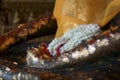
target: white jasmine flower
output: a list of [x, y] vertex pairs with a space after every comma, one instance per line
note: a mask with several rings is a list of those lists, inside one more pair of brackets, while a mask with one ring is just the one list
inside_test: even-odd
[[[50, 54], [53, 55], [53, 53], [56, 53], [56, 49], [60, 44], [64, 43], [64, 45], [60, 48], [60, 52], [63, 53], [66, 51], [68, 51], [74, 48], [80, 44], [81, 44], [82, 41], [88, 39], [93, 36], [97, 35], [99, 32], [97, 32], [101, 30], [100, 29], [98, 25], [96, 24], [90, 24], [86, 25], [88, 24], [82, 24], [84, 25], [79, 25], [79, 26], [74, 28], [70, 30], [65, 33], [64, 34], [63, 36], [59, 38], [54, 40], [50, 43], [48, 47], [49, 51], [49, 52], [53, 52]], [[50, 48], [51, 47], [53, 48]]]

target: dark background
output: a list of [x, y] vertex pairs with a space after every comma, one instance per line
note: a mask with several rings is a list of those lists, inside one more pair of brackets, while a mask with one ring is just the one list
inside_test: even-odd
[[11, 29], [12, 29], [21, 23], [25, 23], [30, 21], [33, 20], [39, 16], [40, 16], [48, 12], [52, 12], [54, 8], [55, 0], [0, 0], [0, 34], [4, 33], [10, 30]]

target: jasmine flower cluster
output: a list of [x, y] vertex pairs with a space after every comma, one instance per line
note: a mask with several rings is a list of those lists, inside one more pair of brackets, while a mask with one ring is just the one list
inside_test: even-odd
[[65, 33], [64, 34], [62, 37], [55, 39], [48, 45], [48, 49], [51, 54], [51, 55], [55, 56], [56, 54], [56, 49], [60, 44], [64, 44], [60, 49], [60, 53], [63, 53], [72, 49], [73, 49], [80, 44], [82, 44], [80, 43], [84, 40], [86, 40], [92, 37], [92, 36], [96, 36], [97, 35], [101, 32], [100, 27], [96, 24], [82, 24], [84, 25], [80, 25], [70, 30]]

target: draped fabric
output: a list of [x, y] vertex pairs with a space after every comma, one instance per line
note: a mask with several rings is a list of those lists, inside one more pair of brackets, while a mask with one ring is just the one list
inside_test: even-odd
[[56, 2], [54, 10], [54, 15], [57, 21], [58, 27], [58, 29], [56, 33], [56, 38], [62, 36], [63, 34], [64, 33], [69, 30], [81, 24], [84, 24], [95, 23], [102, 27], [103, 26], [109, 22], [120, 10], [120, 0], [56, 0]]

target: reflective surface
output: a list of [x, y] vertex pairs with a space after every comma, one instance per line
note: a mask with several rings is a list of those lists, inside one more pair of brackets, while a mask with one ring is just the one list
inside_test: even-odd
[[[12, 80], [14, 78], [18, 80], [18, 76], [22, 80], [27, 78], [23, 76], [26, 76], [30, 79], [28, 80], [41, 80], [39, 79], [46, 80], [62, 80], [96, 80], [101, 79], [106, 80], [106, 79], [110, 80], [119, 79], [120, 65], [120, 54], [118, 53], [114, 53], [114, 55], [112, 55], [104, 56], [104, 57], [100, 59], [96, 59], [96, 61], [86, 61], [81, 64], [75, 64], [71, 66], [65, 66], [58, 69], [42, 70], [44, 69], [32, 68], [28, 67], [26, 63], [26, 49], [29, 47], [37, 47], [42, 40], [40, 41], [41, 38], [37, 38], [37, 39], [32, 40], [18, 45], [13, 47], [14, 48], [9, 49], [9, 50], [6, 55], [0, 57], [0, 70], [2, 73], [2, 77], [6, 80]], [[41, 39], [47, 39], [46, 42], [49, 43], [54, 37], [54, 35], [49, 35], [51, 36], [46, 36]], [[37, 76], [37, 79], [36, 78]]]

